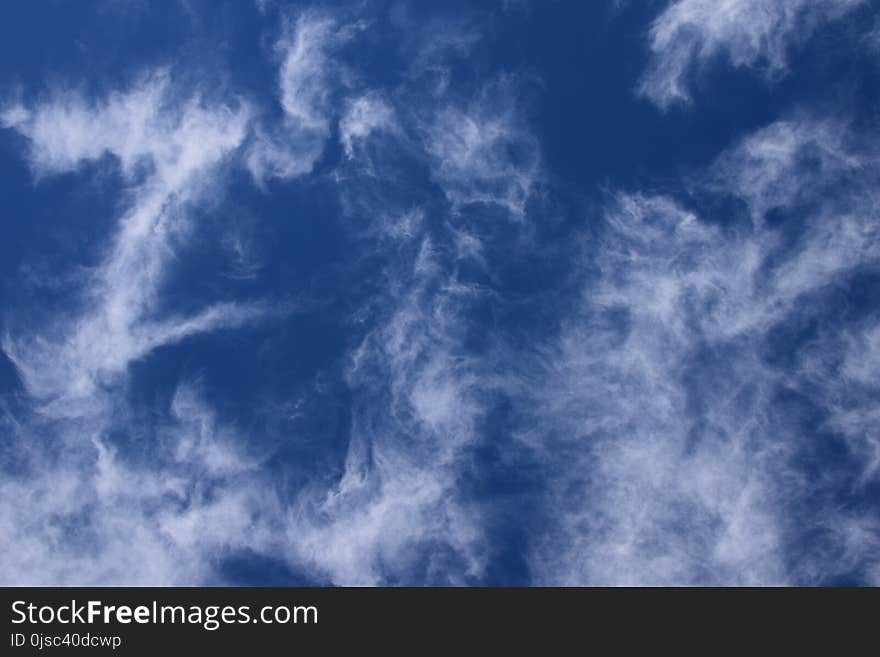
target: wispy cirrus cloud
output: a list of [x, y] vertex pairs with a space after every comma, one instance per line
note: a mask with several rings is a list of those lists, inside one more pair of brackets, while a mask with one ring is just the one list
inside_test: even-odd
[[[775, 459], [776, 446], [754, 439], [767, 429], [760, 413], [740, 413], [736, 397], [761, 399], [766, 394], [758, 374], [763, 368], [758, 357], [742, 355], [729, 365], [723, 355], [702, 354], [702, 339], [688, 310], [713, 292], [713, 260], [701, 266], [697, 253], [710, 254], [723, 243], [721, 236], [668, 198], [619, 195], [604, 212], [607, 226], [595, 253], [601, 278], [585, 280], [580, 306], [563, 320], [561, 335], [547, 356], [546, 377], [522, 407], [527, 417], [520, 437], [544, 464], [550, 484], [547, 507], [555, 525], [543, 541], [535, 541], [535, 578], [548, 585], [620, 584], [778, 583], [784, 578], [777, 513], [769, 500], [766, 465]], [[695, 406], [695, 390], [706, 391], [701, 404]]]
[[397, 235], [409, 256], [391, 266], [391, 292], [381, 304], [389, 310], [352, 353], [346, 377], [353, 394], [353, 416], [344, 473], [331, 487], [308, 487], [295, 502], [289, 516], [288, 534], [291, 554], [296, 563], [323, 574], [335, 583], [354, 585], [420, 582], [460, 585], [479, 577], [485, 565], [485, 541], [477, 512], [455, 489], [461, 461], [478, 439], [478, 421], [486, 409], [479, 386], [478, 364], [464, 348], [467, 306], [479, 291], [457, 283], [446, 258], [430, 234], [416, 223], [416, 235]]
[[[272, 515], [272, 491], [258, 475], [259, 460], [240, 449], [244, 441], [230, 426], [220, 426], [193, 386], [180, 385], [173, 399], [170, 416], [160, 427], [149, 463], [138, 463], [121, 453], [105, 435], [109, 419], [98, 425], [93, 417], [82, 423], [37, 420], [21, 428], [53, 439], [27, 442], [32, 446], [19, 452], [19, 472], [0, 481], [0, 571], [4, 585], [160, 585], [203, 584], [216, 578], [210, 556], [238, 549], [270, 549], [277, 532], [264, 518]], [[116, 416], [113, 421], [123, 427], [125, 418]]]
[[341, 23], [333, 14], [306, 10], [286, 25], [284, 34], [274, 46], [281, 57], [278, 79], [278, 101], [283, 112], [282, 125], [259, 126], [248, 150], [246, 161], [251, 173], [258, 182], [274, 178], [285, 179], [309, 173], [322, 154], [331, 133], [332, 120], [339, 114], [334, 107], [344, 74], [343, 66], [332, 57], [333, 52], [352, 38], [359, 28], [356, 24]]
[[691, 77], [716, 60], [724, 59], [734, 67], [761, 67], [773, 76], [785, 73], [790, 48], [804, 40], [822, 23], [839, 18], [862, 4], [864, 0], [782, 0], [775, 2], [760, 0], [673, 0], [652, 24], [649, 39], [651, 57], [649, 68], [639, 84], [638, 91], [662, 109], [691, 101]]
[[376, 93], [369, 93], [349, 101], [346, 111], [339, 124], [340, 139], [347, 157], [352, 158], [354, 154], [354, 149], [357, 142], [366, 139], [373, 132], [379, 131], [396, 130], [397, 122], [394, 110], [388, 102]]
[[[211, 304], [187, 316], [162, 311], [166, 283], [178, 253], [185, 250], [195, 222], [194, 209], [216, 194], [229, 164], [244, 142], [250, 126], [250, 108], [244, 102], [210, 103], [199, 92], [186, 93], [174, 84], [168, 71], [159, 70], [139, 78], [127, 89], [92, 99], [72, 91], [56, 91], [45, 100], [4, 113], [4, 124], [26, 139], [27, 159], [37, 179], [77, 171], [87, 164], [117, 168], [127, 186], [118, 218], [94, 266], [79, 278], [67, 308], [54, 314], [7, 316], [2, 348], [16, 367], [30, 404], [14, 412], [18, 467], [3, 481], [3, 578], [7, 584], [192, 583], [209, 581], [213, 570], [203, 557], [240, 545], [244, 535], [250, 544], [260, 540], [252, 519], [269, 497], [253, 475], [254, 461], [240, 449], [241, 439], [229, 440], [231, 429], [214, 426], [211, 409], [182, 385], [156, 433], [139, 425], [125, 394], [129, 366], [158, 348], [200, 333], [252, 323], [270, 313], [264, 304], [229, 301]], [[155, 441], [154, 459], [141, 463], [114, 444], [120, 434]]]
[[[352, 421], [343, 473], [329, 485], [309, 486], [293, 500], [288, 522], [289, 554], [296, 565], [339, 584], [372, 585], [399, 583], [464, 584], [481, 580], [492, 554], [485, 522], [486, 506], [471, 501], [457, 484], [471, 464], [472, 452], [484, 439], [482, 425], [494, 402], [493, 360], [472, 352], [469, 342], [479, 323], [473, 311], [493, 292], [460, 272], [464, 266], [490, 270], [493, 264], [483, 258], [480, 233], [460, 224], [493, 222], [497, 208], [521, 221], [525, 219], [527, 201], [542, 173], [537, 142], [508, 100], [514, 91], [512, 80], [488, 86], [469, 102], [406, 79], [399, 88], [354, 97], [340, 123], [340, 138], [347, 155], [335, 176], [347, 210], [358, 218], [365, 251], [382, 260], [383, 289], [357, 312], [358, 324], [373, 318], [363, 338], [351, 352], [345, 378], [352, 395]], [[412, 189], [400, 184], [401, 169], [426, 168], [447, 202], [414, 205]]]
[[[245, 99], [185, 87], [166, 69], [98, 97], [62, 90], [36, 101], [7, 103], [0, 120], [18, 136], [36, 180], [108, 167], [123, 181], [113, 228], [62, 312], [5, 314], [3, 344], [24, 386], [0, 400], [0, 468], [0, 572], [10, 584], [226, 584], [225, 561], [243, 552], [273, 561], [311, 582], [359, 585], [480, 583], [513, 580], [538, 584], [824, 584], [843, 578], [875, 583], [880, 575], [880, 532], [871, 498], [880, 470], [877, 303], [852, 300], [873, 290], [880, 253], [873, 191], [880, 171], [876, 136], [840, 117], [794, 112], [742, 138], [686, 177], [665, 177], [662, 188], [610, 188], [586, 215], [554, 200], [550, 172], [521, 100], [518, 74], [471, 68], [463, 83], [455, 64], [475, 51], [486, 26], [473, 21], [415, 20], [401, 4], [375, 24], [400, 38], [381, 52], [400, 69], [371, 79], [354, 60], [377, 43], [357, 11], [307, 10], [288, 18], [275, 42], [265, 96]], [[311, 199], [343, 235], [314, 235], [315, 252], [342, 244], [344, 255], [333, 263], [324, 321], [339, 331], [337, 353], [293, 385], [289, 362], [267, 374], [299, 391], [295, 402], [268, 403], [268, 420], [243, 422], [189, 377], [168, 383], [156, 350], [214, 331], [240, 329], [285, 311], [276, 304], [230, 295], [265, 277], [286, 290], [309, 284], [276, 265], [289, 254], [253, 227]], [[652, 62], [639, 91], [662, 108], [690, 98], [692, 76], [716, 58], [781, 74], [792, 44], [858, 5], [856, 1], [780, 2], [678, 0], [668, 5], [651, 27]], [[267, 205], [220, 231], [222, 290], [217, 298], [173, 303], [176, 266], [187, 254], [199, 223], [230, 188], [246, 197], [253, 181]], [[292, 361], [311, 350], [309, 329], [287, 326], [254, 349]], [[321, 414], [305, 418], [303, 436], [286, 420], [313, 412], [314, 398], [335, 393], [332, 437]], [[492, 571], [514, 533], [522, 573]], [[577, 206], [593, 191], [576, 188]]]
[[190, 227], [189, 207], [213, 187], [214, 177], [228, 157], [243, 143], [250, 115], [246, 105], [207, 107], [197, 96], [173, 99], [168, 74], [160, 71], [147, 76], [127, 92], [112, 94], [104, 100], [88, 101], [75, 93], [61, 93], [52, 100], [21, 112], [8, 124], [28, 139], [29, 162], [40, 177], [71, 171], [83, 163], [111, 156], [134, 186], [129, 207], [121, 216], [101, 262], [89, 275], [82, 296], [82, 306], [55, 323], [19, 336], [12, 332], [4, 337], [3, 348], [19, 369], [29, 390], [38, 397], [58, 401], [62, 407], [68, 400], [91, 396], [100, 377], [122, 374], [128, 364], [158, 346], [179, 340], [191, 334], [226, 325], [238, 325], [259, 313], [256, 306], [248, 308], [229, 303], [211, 307], [191, 318], [160, 318], [153, 313], [174, 247], [183, 241]]
[[790, 119], [777, 121], [749, 136], [717, 158], [710, 169], [708, 182], [714, 189], [741, 197], [747, 204], [754, 222], [761, 224], [772, 210], [804, 204], [816, 204], [824, 197], [831, 203], [838, 203], [840, 199], [837, 189], [847, 180], [861, 186], [871, 183], [873, 169], [878, 164], [878, 154], [870, 141], [861, 142], [842, 120], [819, 119], [804, 115]]
[[499, 205], [507, 209], [513, 216], [522, 219], [526, 210], [526, 203], [540, 180], [540, 151], [533, 135], [523, 124], [523, 117], [508, 108], [517, 106], [511, 99], [515, 97], [515, 83], [511, 80], [503, 80], [487, 86], [471, 101], [462, 105], [451, 103], [436, 114], [427, 128], [427, 150], [431, 158], [433, 177], [443, 188], [448, 199], [456, 206], [486, 203]]
[[[855, 144], [844, 123], [801, 118], [774, 124], [744, 139], [719, 158], [708, 187], [736, 197], [746, 205], [754, 227], [718, 224], [664, 196], [617, 193], [605, 207], [598, 242], [584, 242], [592, 267], [585, 270], [580, 305], [563, 320], [560, 336], [543, 358], [546, 377], [538, 391], [527, 394], [522, 441], [547, 459], [550, 509], [559, 509], [555, 527], [536, 548], [535, 566], [542, 581], [560, 584], [727, 584], [822, 583], [855, 571], [868, 578], [876, 569], [880, 539], [869, 507], [839, 502], [876, 473], [876, 404], [855, 370], [847, 373], [852, 344], [868, 345], [877, 317], [868, 310], [864, 332], [853, 335], [850, 323], [834, 315], [828, 300], [834, 286], [878, 268], [880, 250], [871, 188], [878, 171], [871, 148]], [[826, 449], [824, 440], [849, 450], [850, 465], [813, 475], [808, 464]], [[806, 436], [801, 423], [811, 416], [823, 417], [827, 434]], [[769, 210], [794, 213], [793, 226], [765, 223]], [[804, 324], [818, 327], [817, 338], [794, 337]], [[809, 550], [803, 544], [809, 531], [820, 537]], [[808, 176], [797, 175], [806, 158], [813, 158]], [[561, 558], [550, 558], [559, 545], [569, 546]]]
[[[26, 536], [42, 547], [8, 568], [27, 582], [104, 583], [132, 582], [202, 583], [216, 576], [208, 556], [243, 548], [283, 558], [321, 582], [375, 584], [395, 581], [461, 583], [480, 577], [486, 557], [478, 515], [455, 490], [460, 461], [478, 438], [477, 423], [484, 411], [474, 362], [464, 347], [467, 305], [481, 292], [458, 278], [455, 261], [475, 251], [461, 246], [468, 238], [445, 221], [426, 221], [424, 212], [401, 201], [374, 217], [383, 248], [409, 254], [389, 261], [386, 275], [395, 282], [381, 300], [387, 307], [353, 353], [346, 376], [353, 395], [353, 419], [343, 474], [327, 486], [316, 473], [315, 483], [283, 495], [258, 472], [235, 430], [218, 423], [208, 405], [184, 386], [179, 389], [158, 429], [136, 429], [123, 393], [128, 366], [157, 348], [199, 333], [251, 323], [270, 313], [264, 303], [217, 303], [186, 317], [159, 312], [174, 251], [184, 248], [203, 194], [220, 193], [226, 169], [241, 160], [257, 182], [309, 173], [338, 121], [339, 136], [365, 199], [373, 203], [372, 190], [396, 182], [387, 168], [359, 167], [360, 146], [370, 138], [406, 144], [405, 151], [426, 167], [433, 157], [418, 151], [423, 124], [402, 122], [393, 102], [407, 90], [347, 90], [342, 64], [330, 56], [359, 29], [327, 14], [307, 12], [295, 19], [276, 47], [282, 58], [278, 74], [281, 117], [277, 125], [256, 114], [253, 103], [209, 104], [196, 95], [182, 95], [165, 70], [145, 76], [128, 90], [89, 100], [77, 94], [60, 94], [50, 103], [11, 107], [3, 121], [27, 138], [29, 163], [39, 177], [74, 171], [89, 161], [118, 166], [132, 191], [99, 265], [86, 278], [80, 306], [36, 330], [8, 333], [4, 346], [37, 404], [36, 415], [21, 426], [29, 434], [41, 423], [59, 442], [40, 448], [32, 469], [10, 482], [10, 499], [28, 490], [39, 498], [39, 510], [27, 506], [3, 508], [10, 546], [27, 543]], [[474, 185], [467, 202], [498, 203], [520, 214], [535, 163], [530, 151], [522, 168], [504, 149], [519, 142], [535, 147], [511, 114], [493, 110], [486, 98], [473, 107], [491, 133], [484, 144], [463, 143], [455, 169], [444, 170], [443, 185]], [[111, 437], [133, 431], [156, 445], [156, 457], [141, 463], [115, 447]], [[50, 538], [67, 534], [55, 521], [75, 521], [90, 535], [84, 543], [66, 547]], [[71, 482], [60, 497], [49, 496], [52, 480]], [[377, 225], [406, 206], [396, 228]], [[47, 568], [42, 579], [35, 574], [49, 562], [70, 564], [70, 570]], [[123, 550], [131, 536], [138, 536], [140, 551]], [[510, 185], [501, 181], [504, 172], [518, 174]]]

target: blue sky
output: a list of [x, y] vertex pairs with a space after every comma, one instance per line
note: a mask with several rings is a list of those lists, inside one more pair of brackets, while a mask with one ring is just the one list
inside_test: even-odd
[[870, 0], [653, 0], [445, 3], [123, 2], [6, 3], [0, 23], [0, 271], [0, 582], [9, 585], [878, 585], [880, 578], [880, 233], [875, 197], [880, 175], [880, 12]]

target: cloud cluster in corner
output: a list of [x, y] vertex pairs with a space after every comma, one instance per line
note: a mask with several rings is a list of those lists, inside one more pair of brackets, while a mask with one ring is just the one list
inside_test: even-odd
[[735, 67], [760, 67], [775, 77], [785, 72], [790, 49], [807, 38], [821, 23], [839, 18], [863, 4], [865, 0], [780, 0], [772, 3], [761, 0], [674, 0], [658, 17], [651, 27], [649, 43], [651, 54], [650, 64], [638, 87], [638, 92], [663, 109], [690, 101], [692, 76], [711, 63], [722, 58]]
[[[230, 427], [220, 427], [194, 387], [183, 384], [174, 395], [171, 417], [158, 428], [152, 448], [153, 462], [136, 464], [120, 454], [108, 436], [110, 418], [106, 415], [79, 422], [33, 418], [19, 429], [32, 434], [21, 436], [19, 475], [5, 477], [0, 485], [0, 571], [5, 585], [51, 586], [124, 584], [129, 586], [200, 585], [217, 581], [211, 556], [242, 548], [272, 551], [279, 535], [263, 518], [272, 515], [273, 493], [258, 476], [259, 461], [242, 450], [242, 436]], [[135, 417], [121, 417], [112, 419], [120, 427], [134, 426]], [[32, 441], [34, 433], [53, 440]]]

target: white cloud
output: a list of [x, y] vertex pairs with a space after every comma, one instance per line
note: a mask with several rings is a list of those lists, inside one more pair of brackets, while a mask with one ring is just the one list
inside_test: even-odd
[[276, 44], [276, 50], [282, 57], [279, 73], [279, 101], [284, 114], [283, 125], [259, 128], [249, 147], [246, 162], [257, 183], [274, 178], [290, 178], [308, 173], [321, 156], [330, 133], [336, 99], [334, 95], [342, 85], [343, 68], [329, 56], [333, 51], [352, 37], [358, 26], [340, 24], [328, 14], [305, 12], [294, 21], [285, 34]]
[[[259, 478], [259, 462], [239, 450], [243, 438], [227, 428], [218, 430], [213, 414], [190, 388], [182, 387], [175, 396], [172, 418], [162, 426], [149, 464], [137, 464], [97, 436], [106, 430], [105, 419], [90, 418], [86, 431], [94, 437], [82, 443], [82, 427], [70, 422], [55, 425], [55, 441], [36, 442], [22, 453], [29, 459], [22, 472], [0, 482], [0, 571], [5, 585], [195, 585], [215, 581], [214, 565], [216, 556], [239, 549], [270, 550], [277, 533], [265, 519], [279, 513], [272, 510], [273, 494]], [[59, 444], [64, 447], [60, 458], [56, 452]], [[39, 426], [28, 426], [28, 431], [39, 431]]]
[[[870, 360], [874, 328], [858, 333], [822, 312], [824, 294], [836, 283], [880, 262], [880, 243], [871, 191], [878, 172], [869, 139], [854, 142], [842, 124], [802, 119], [775, 124], [745, 139], [719, 159], [705, 189], [737, 196], [757, 220], [751, 227], [722, 227], [684, 209], [667, 197], [620, 193], [607, 205], [599, 238], [584, 242], [590, 267], [583, 272], [583, 297], [563, 322], [561, 334], [541, 366], [547, 374], [535, 388], [524, 392], [522, 442], [546, 460], [550, 485], [547, 503], [556, 524], [535, 547], [533, 565], [541, 582], [559, 584], [738, 584], [817, 583], [849, 572], [875, 569], [880, 542], [866, 512], [839, 508], [831, 491], [859, 486], [877, 475], [878, 456], [876, 391], [855, 362]], [[826, 440], [845, 446], [858, 466], [817, 479], [803, 471], [804, 454], [823, 447], [808, 442]], [[803, 436], [794, 410], [779, 404], [779, 395], [792, 389], [829, 418], [822, 435]], [[779, 346], [779, 331], [804, 320], [817, 322], [821, 334], [806, 347]], [[798, 239], [789, 244], [779, 228], [762, 220], [771, 207], [799, 213]], [[768, 351], [792, 350], [796, 365], [779, 365], [765, 358]], [[805, 550], [800, 533], [813, 526], [823, 537]]]
[[285, 54], [279, 74], [279, 82], [281, 93], [281, 104], [287, 117], [298, 129], [329, 131], [327, 112], [329, 97], [327, 86], [330, 62], [327, 56], [327, 50], [333, 42], [336, 34], [336, 22], [329, 17], [306, 14], [297, 19], [293, 34], [284, 38], [275, 47]]
[[214, 164], [242, 142], [250, 114], [245, 106], [218, 106], [209, 109], [197, 95], [185, 99], [175, 98], [168, 71], [158, 70], [146, 75], [125, 92], [114, 92], [99, 101], [89, 101], [77, 92], [57, 91], [49, 100], [30, 109], [20, 107], [5, 116], [4, 123], [27, 137], [30, 145], [29, 161], [36, 174], [41, 176], [73, 171], [85, 162], [97, 160], [106, 155], [115, 156], [126, 176], [133, 177], [140, 173], [139, 166], [150, 167], [149, 184], [160, 198], [179, 191], [207, 166]]
[[472, 291], [453, 284], [445, 264], [439, 259], [429, 237], [423, 233], [412, 238], [420, 247], [406, 263], [394, 266], [391, 290], [400, 290], [385, 301], [391, 309], [385, 320], [369, 333], [353, 355], [348, 377], [353, 394], [353, 420], [344, 474], [335, 486], [311, 488], [299, 498], [291, 513], [288, 534], [292, 559], [338, 584], [371, 585], [419, 581], [459, 584], [479, 575], [485, 566], [485, 542], [477, 511], [467, 506], [456, 491], [456, 477], [466, 449], [478, 439], [477, 422], [484, 411], [475, 364], [461, 347], [463, 310]]
[[[449, 99], [435, 109], [436, 101], [425, 97], [418, 83], [411, 80], [393, 92], [354, 97], [340, 123], [340, 140], [351, 161], [342, 164], [337, 179], [348, 212], [357, 215], [369, 251], [387, 260], [382, 294], [357, 316], [360, 324], [378, 315], [377, 323], [352, 355], [348, 378], [352, 393], [353, 419], [344, 473], [335, 485], [310, 488], [293, 506], [288, 533], [292, 558], [297, 565], [339, 584], [365, 585], [420, 582], [463, 584], [481, 577], [489, 558], [483, 508], [467, 501], [457, 485], [471, 449], [481, 440], [480, 423], [487, 410], [492, 364], [470, 353], [465, 341], [473, 320], [470, 310], [486, 292], [459, 277], [458, 266], [464, 261], [489, 269], [479, 236], [456, 225], [458, 216], [472, 206], [495, 205], [521, 219], [540, 173], [537, 143], [516, 113], [510, 81], [494, 84], [466, 105]], [[426, 153], [432, 176], [452, 204], [453, 216], [436, 215], [436, 210], [413, 205], [412, 191], [399, 183], [406, 170], [423, 165]], [[362, 156], [357, 143], [371, 134], [371, 151]], [[394, 135], [394, 140], [375, 136], [376, 130]], [[405, 107], [400, 98], [416, 97]]]
[[690, 79], [695, 71], [722, 57], [735, 67], [764, 67], [772, 76], [785, 72], [790, 48], [806, 38], [823, 22], [836, 19], [862, 4], [864, 0], [780, 0], [768, 2], [764, 0], [674, 0], [653, 23], [650, 34], [651, 63], [639, 86], [639, 92], [664, 109], [676, 104], [691, 101]]
[[441, 185], [450, 201], [457, 206], [485, 203], [505, 207], [514, 217], [523, 218], [526, 204], [540, 178], [540, 154], [535, 138], [521, 123], [521, 119], [512, 108], [517, 106], [510, 98], [511, 91], [504, 83], [489, 86], [465, 109], [454, 106], [447, 106], [439, 111], [427, 129], [427, 149], [432, 162], [433, 177]]
[[29, 161], [39, 176], [71, 171], [84, 162], [112, 155], [135, 185], [129, 210], [123, 214], [102, 263], [90, 274], [83, 307], [43, 328], [28, 327], [24, 335], [7, 334], [2, 347], [18, 368], [31, 394], [55, 402], [52, 408], [67, 414], [80, 401], [90, 408], [89, 400], [101, 378], [122, 374], [129, 363], [161, 345], [175, 342], [191, 334], [225, 326], [237, 326], [259, 314], [259, 308], [220, 304], [187, 318], [159, 318], [153, 313], [173, 250], [190, 231], [190, 206], [211, 189], [219, 168], [244, 140], [249, 120], [248, 107], [207, 106], [197, 96], [174, 99], [167, 74], [161, 72], [148, 76], [126, 93], [113, 93], [105, 101], [89, 102], [75, 94], [63, 94], [20, 115], [14, 127], [30, 140]]
[[[284, 555], [311, 574], [340, 583], [379, 583], [404, 578], [459, 581], [478, 574], [483, 565], [477, 522], [455, 496], [456, 461], [476, 435], [475, 421], [481, 412], [471, 368], [459, 346], [457, 306], [469, 293], [435, 256], [420, 212], [414, 211], [400, 240], [422, 244], [387, 300], [395, 308], [365, 340], [349, 370], [355, 397], [355, 417], [345, 475], [332, 488], [308, 487], [281, 504], [271, 487], [234, 446], [245, 441], [222, 427], [199, 398], [184, 389], [175, 396], [167, 423], [144, 437], [155, 442], [155, 458], [142, 465], [115, 451], [107, 435], [117, 426], [129, 430], [122, 390], [128, 365], [158, 347], [218, 327], [235, 327], [265, 315], [265, 305], [219, 303], [185, 318], [157, 313], [173, 252], [188, 240], [192, 207], [217, 188], [225, 163], [240, 156], [258, 181], [309, 172], [330, 134], [342, 71], [328, 56], [359, 27], [343, 26], [325, 15], [303, 14], [277, 46], [283, 57], [279, 75], [281, 125], [255, 124], [249, 106], [208, 106], [197, 97], [181, 99], [165, 71], [145, 77], [129, 91], [91, 102], [75, 94], [60, 94], [49, 103], [7, 110], [3, 120], [30, 140], [30, 163], [40, 177], [69, 171], [106, 157], [117, 163], [131, 186], [130, 203], [101, 262], [87, 278], [82, 306], [50, 323], [9, 333], [3, 342], [56, 442], [44, 450], [46, 464], [9, 483], [6, 499], [31, 499], [0, 509], [10, 555], [5, 572], [18, 572], [22, 583], [202, 583], [211, 579], [217, 554], [244, 548]], [[348, 152], [375, 130], [395, 130], [391, 105], [374, 92], [350, 100], [339, 131]], [[63, 545], [66, 530], [57, 523], [78, 522], [89, 536], [82, 544]], [[29, 435], [40, 429], [32, 424], [22, 430]]]
[[349, 101], [346, 111], [340, 122], [340, 140], [348, 158], [353, 157], [356, 142], [366, 139], [371, 133], [381, 130], [394, 130], [396, 122], [393, 109], [384, 99], [375, 94], [368, 94]]
[[778, 121], [752, 134], [735, 147], [722, 154], [710, 169], [710, 183], [713, 188], [738, 196], [747, 202], [754, 221], [760, 224], [771, 209], [816, 201], [821, 196], [834, 197], [834, 187], [852, 174], [877, 161], [877, 154], [864, 151], [844, 124], [837, 121], [802, 118]]
[[[80, 281], [85, 287], [72, 297], [69, 311], [47, 318], [21, 314], [8, 323], [2, 346], [16, 367], [34, 406], [17, 421], [17, 448], [27, 464], [3, 483], [1, 568], [6, 584], [201, 584], [213, 578], [212, 557], [227, 550], [260, 545], [270, 537], [257, 521], [271, 497], [255, 473], [254, 462], [235, 447], [243, 442], [215, 425], [210, 410], [192, 393], [180, 389], [172, 406], [172, 415], [156, 434], [137, 424], [124, 397], [127, 366], [158, 347], [216, 328], [241, 326], [267, 314], [262, 304], [217, 303], [185, 317], [160, 313], [163, 286], [176, 253], [185, 247], [193, 223], [193, 207], [215, 194], [226, 164], [245, 140], [251, 115], [247, 105], [210, 105], [197, 94], [182, 95], [161, 70], [138, 81], [132, 88], [94, 101], [72, 92], [57, 93], [47, 101], [6, 115], [6, 123], [27, 138], [29, 163], [38, 177], [74, 171], [88, 161], [118, 165], [129, 186], [124, 210], [98, 264]], [[119, 429], [155, 441], [149, 463], [140, 463], [113, 447], [112, 432]]]
[[756, 356], [739, 351], [734, 365], [725, 368], [692, 366], [702, 375], [698, 385], [712, 397], [706, 417], [698, 417], [690, 407], [692, 395], [683, 380], [700, 341], [686, 309], [692, 304], [702, 309], [701, 296], [712, 293], [713, 258], [693, 261], [688, 254], [709, 253], [723, 244], [721, 236], [667, 199], [621, 196], [607, 215], [608, 230], [596, 256], [603, 277], [584, 288], [583, 305], [566, 323], [549, 364], [548, 379], [535, 387], [529, 407], [535, 409], [534, 428], [524, 429], [523, 440], [549, 461], [550, 498], [547, 503], [559, 524], [536, 549], [534, 565], [538, 581], [549, 584], [618, 584], [777, 583], [783, 580], [777, 512], [769, 502], [771, 482], [765, 465], [773, 460], [774, 446], [760, 442], [760, 434], [765, 428], [758, 411], [749, 419], [740, 417], [735, 401], [750, 386], [758, 386], [754, 393], [763, 399], [762, 367]]
[[859, 467], [854, 467], [850, 485], [853, 490], [862, 490], [880, 477], [880, 385], [875, 374], [880, 363], [880, 323], [875, 315], [867, 321], [841, 328], [826, 326], [805, 348], [799, 359], [797, 375], [788, 384], [823, 408], [825, 415], [822, 429], [844, 438]]

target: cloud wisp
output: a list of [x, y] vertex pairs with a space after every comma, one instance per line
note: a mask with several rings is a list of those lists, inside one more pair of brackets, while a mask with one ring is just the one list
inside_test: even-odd
[[281, 125], [259, 125], [248, 149], [246, 162], [255, 180], [260, 183], [273, 179], [286, 179], [309, 173], [320, 158], [331, 133], [333, 119], [339, 114], [333, 109], [339, 99], [337, 94], [346, 77], [345, 69], [332, 55], [334, 51], [349, 41], [360, 28], [355, 24], [342, 24], [332, 14], [309, 11], [301, 14], [287, 23], [283, 36], [275, 43], [275, 50], [281, 58], [278, 80], [278, 101], [283, 113]]
[[19, 113], [16, 121], [7, 123], [28, 139], [30, 164], [39, 177], [72, 171], [82, 164], [111, 155], [132, 185], [130, 207], [123, 213], [101, 263], [89, 274], [82, 307], [42, 331], [29, 331], [27, 336], [6, 335], [3, 345], [31, 393], [71, 410], [70, 401], [91, 396], [102, 378], [122, 374], [129, 363], [157, 347], [215, 327], [240, 325], [259, 313], [259, 308], [220, 303], [188, 318], [157, 317], [153, 311], [175, 246], [185, 241], [191, 224], [189, 207], [212, 190], [215, 176], [227, 158], [244, 142], [250, 116], [245, 105], [209, 107], [197, 97], [172, 100], [168, 74], [160, 71], [147, 76], [129, 91], [110, 95], [106, 100], [92, 103], [76, 94], [63, 94], [47, 103]]
[[837, 19], [863, 4], [863, 0], [782, 0], [775, 2], [760, 0], [674, 0], [656, 19], [651, 28], [649, 42], [651, 57], [649, 68], [639, 84], [638, 91], [662, 109], [691, 102], [692, 77], [717, 60], [723, 59], [736, 68], [761, 68], [772, 76], [780, 76], [787, 70], [790, 49], [805, 40], [822, 23]]

